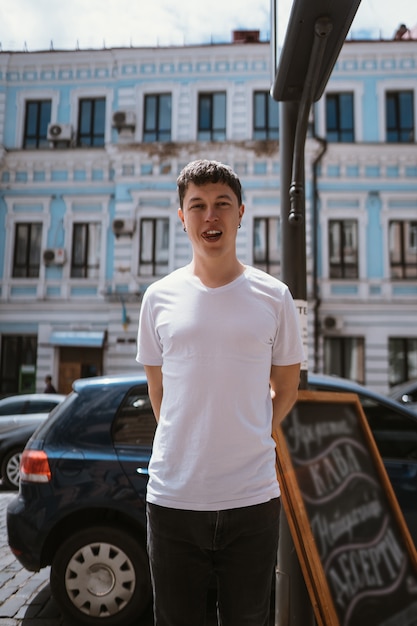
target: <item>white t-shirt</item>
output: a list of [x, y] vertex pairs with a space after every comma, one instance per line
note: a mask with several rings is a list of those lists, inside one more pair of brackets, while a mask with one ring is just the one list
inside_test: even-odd
[[140, 313], [137, 361], [145, 365], [162, 366], [163, 382], [163, 400], [149, 468], [148, 501], [165, 507], [194, 510], [221, 510], [263, 503], [280, 495], [275, 468], [275, 445], [271, 435], [272, 407], [269, 384], [271, 365], [289, 365], [301, 362], [304, 358], [297, 313], [289, 290], [282, 282], [259, 270], [249, 267], [234, 281], [218, 288], [207, 288], [191, 271], [188, 265], [153, 283], [145, 292]]

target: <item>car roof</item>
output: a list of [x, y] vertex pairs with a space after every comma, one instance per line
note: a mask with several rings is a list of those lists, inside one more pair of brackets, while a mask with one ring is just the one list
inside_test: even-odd
[[356, 382], [335, 376], [332, 376], [320, 374], [308, 373], [308, 384], [324, 387], [329, 390], [342, 391], [349, 393], [353, 393], [365, 396], [378, 402], [382, 402], [390, 406], [397, 411], [405, 415], [408, 415], [414, 419], [416, 419], [416, 413], [410, 408], [394, 399], [375, 391]]
[[73, 382], [73, 390], [79, 393], [86, 389], [86, 388], [97, 387], [104, 385], [120, 385], [128, 387], [139, 384], [147, 384], [147, 380], [144, 372], [140, 372], [137, 374], [121, 374], [78, 379]]
[[21, 401], [46, 400], [55, 400], [59, 402], [64, 400], [66, 397], [66, 395], [53, 393], [54, 394], [42, 393], [35, 393], [33, 394], [16, 394], [0, 399], [0, 404], [6, 404], [17, 401], [17, 400]]

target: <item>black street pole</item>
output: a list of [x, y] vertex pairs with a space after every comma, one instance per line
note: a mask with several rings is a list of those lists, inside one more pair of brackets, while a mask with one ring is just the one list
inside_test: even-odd
[[[292, 210], [295, 204], [291, 202], [290, 189], [292, 183], [294, 146], [300, 106], [299, 102], [283, 102], [280, 106], [280, 177], [281, 199], [281, 233], [282, 237], [281, 270], [282, 279], [288, 286], [298, 306], [306, 306], [307, 291], [306, 282], [305, 209], [304, 202], [298, 203], [296, 216]], [[282, 508], [280, 520], [280, 537], [278, 551], [276, 586], [276, 599], [275, 626], [309, 626], [314, 624], [314, 616], [311, 604], [284, 510]], [[300, 388], [307, 388], [307, 370], [301, 370]], [[304, 185], [304, 180], [299, 181]]]

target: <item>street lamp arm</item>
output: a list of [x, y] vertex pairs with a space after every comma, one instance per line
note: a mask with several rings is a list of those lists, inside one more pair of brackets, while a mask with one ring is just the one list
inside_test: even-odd
[[325, 16], [317, 19], [314, 25], [314, 36], [309, 63], [301, 98], [298, 111], [294, 144], [294, 148], [292, 170], [292, 180], [289, 191], [291, 207], [288, 219], [290, 223], [296, 225], [304, 220], [305, 206], [304, 168], [305, 150], [305, 143], [308, 127], [308, 123], [310, 111], [317, 87], [317, 83], [320, 73], [324, 54], [328, 37], [333, 27], [331, 20]]

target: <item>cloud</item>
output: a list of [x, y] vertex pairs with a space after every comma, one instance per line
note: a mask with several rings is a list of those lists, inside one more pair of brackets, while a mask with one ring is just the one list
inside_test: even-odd
[[[211, 0], [207, 3], [194, 0], [120, 0], [0, 0], [0, 40], [3, 50], [23, 50], [25, 43], [29, 51], [49, 48], [52, 40], [55, 49], [89, 48], [114, 47], [172, 45], [215, 43], [231, 41], [231, 32], [236, 29], [259, 29], [263, 40], [270, 39], [270, 0]], [[354, 39], [369, 34], [374, 38], [391, 38], [402, 21], [412, 28], [417, 21], [415, 0], [398, 0], [394, 3], [377, 0], [362, 0], [351, 30]], [[278, 8], [288, 3], [292, 0], [276, 0]]]

